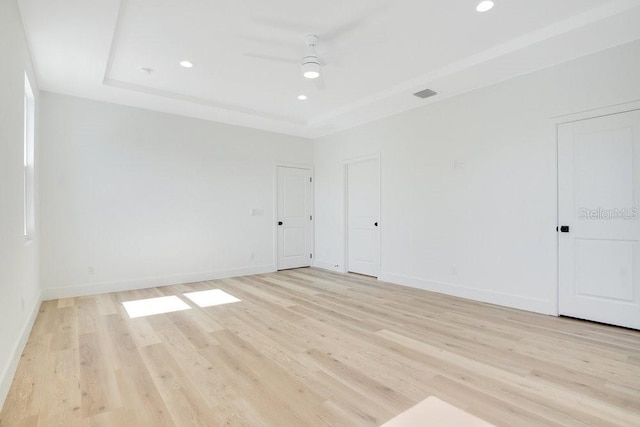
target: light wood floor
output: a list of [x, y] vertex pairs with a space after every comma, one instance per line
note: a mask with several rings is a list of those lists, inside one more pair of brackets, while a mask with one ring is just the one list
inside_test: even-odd
[[[260, 425], [283, 426], [331, 425], [350, 426], [379, 425], [431, 395], [498, 426], [561, 425], [640, 426], [640, 332], [579, 321], [533, 314], [392, 285], [355, 275], [340, 275], [309, 268], [241, 278], [45, 302], [40, 311], [0, 418], [2, 426], [174, 426]], [[130, 319], [120, 302], [214, 288], [221, 289], [243, 300], [237, 303], [184, 311]]]

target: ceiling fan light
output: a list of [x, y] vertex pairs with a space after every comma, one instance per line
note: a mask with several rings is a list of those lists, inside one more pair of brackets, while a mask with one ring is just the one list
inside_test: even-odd
[[481, 13], [486, 12], [490, 10], [494, 7], [494, 2], [490, 0], [484, 0], [486, 1], [482, 1], [477, 5], [476, 10]]
[[310, 79], [314, 79], [319, 77], [319, 73], [316, 71], [307, 71], [304, 73], [304, 77]]
[[312, 79], [318, 78], [320, 75], [320, 66], [316, 59], [315, 61], [307, 61], [303, 62], [302, 67], [303, 75], [305, 78]]

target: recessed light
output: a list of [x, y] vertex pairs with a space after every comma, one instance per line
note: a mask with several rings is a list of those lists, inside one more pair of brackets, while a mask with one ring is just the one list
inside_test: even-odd
[[494, 7], [494, 2], [490, 0], [485, 0], [478, 3], [478, 4], [476, 8], [477, 11], [483, 13], [481, 12], [486, 12], [490, 10]]
[[180, 62], [180, 66], [181, 66], [185, 68], [191, 68], [193, 67], [193, 63], [189, 61], [185, 60], [184, 60]]
[[306, 95], [302, 94], [298, 96], [298, 100], [306, 100], [309, 98]]

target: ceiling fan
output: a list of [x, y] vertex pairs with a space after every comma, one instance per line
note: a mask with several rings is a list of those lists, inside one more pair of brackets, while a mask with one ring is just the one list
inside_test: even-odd
[[325, 90], [324, 73], [323, 67], [324, 63], [320, 61], [316, 50], [319, 40], [317, 35], [311, 34], [304, 37], [304, 43], [306, 50], [300, 61], [296, 61], [292, 58], [285, 58], [277, 56], [250, 53], [246, 53], [244, 56], [268, 61], [285, 63], [290, 64], [296, 64], [301, 67], [301, 74], [305, 79], [312, 80], [319, 90]]
[[[301, 67], [301, 74], [305, 77], [302, 82], [313, 82], [319, 90], [325, 90], [325, 70], [327, 66], [326, 58], [320, 60], [316, 51], [321, 35], [323, 42], [329, 44], [333, 53], [331, 57], [331, 66], [336, 65], [335, 57], [339, 55], [338, 51], [351, 41], [352, 46], [354, 40], [352, 36], [364, 27], [371, 27], [371, 23], [375, 16], [380, 14], [391, 4], [390, 0], [362, 0], [362, 8], [354, 18], [343, 21], [339, 24], [328, 28], [316, 22], [291, 21], [270, 17], [256, 17], [252, 19], [256, 25], [290, 33], [292, 37], [287, 41], [277, 38], [243, 36], [244, 39], [251, 42], [294, 49], [299, 52], [299, 42], [294, 43], [291, 41], [304, 34], [304, 44], [305, 50], [303, 56], [298, 61], [294, 57], [287, 57], [256, 53], [245, 53], [244, 56], [262, 60], [284, 63]], [[365, 42], [374, 44], [379, 41], [372, 39], [369, 33]], [[356, 46], [362, 46], [363, 40], [355, 37]], [[309, 33], [309, 27], [316, 28], [317, 32]]]
[[301, 60], [301, 66], [303, 77], [307, 79], [313, 79], [316, 83], [317, 87], [321, 90], [325, 90], [324, 77], [324, 73], [323, 73], [320, 61], [316, 52], [316, 47], [319, 40], [318, 36], [314, 35], [306, 35], [305, 40], [308, 49], [306, 55]]

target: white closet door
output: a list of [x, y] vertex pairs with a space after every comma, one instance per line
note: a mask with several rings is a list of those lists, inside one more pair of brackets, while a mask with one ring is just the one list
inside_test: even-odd
[[616, 325], [640, 329], [640, 219], [638, 215], [640, 188], [639, 172], [640, 140], [640, 111], [629, 112], [566, 124], [559, 126], [559, 219], [561, 227], [559, 231], [559, 314]]
[[347, 196], [348, 236], [348, 271], [362, 274], [377, 277], [380, 269], [379, 224], [380, 200], [379, 163], [378, 159], [370, 159], [347, 164]]
[[277, 266], [278, 270], [302, 267], [307, 267], [311, 265], [312, 247], [312, 194], [311, 171], [307, 169], [284, 167], [277, 167], [277, 174], [277, 219], [278, 223], [277, 230]]

